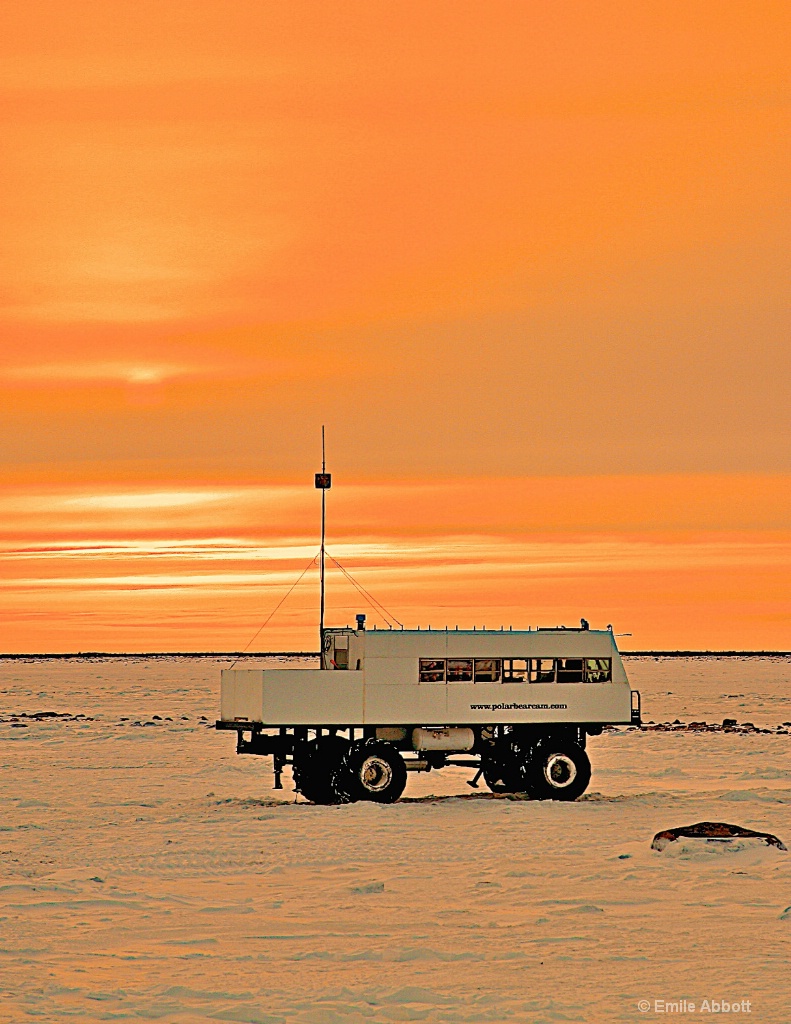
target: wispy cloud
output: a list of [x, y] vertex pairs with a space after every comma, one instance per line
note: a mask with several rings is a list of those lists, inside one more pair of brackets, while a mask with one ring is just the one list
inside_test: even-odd
[[83, 495], [65, 500], [64, 505], [87, 509], [101, 509], [114, 510], [168, 508], [185, 507], [229, 500], [238, 495], [233, 491], [181, 490], [179, 491], [161, 491], [122, 493], [98, 495]]
[[[83, 362], [34, 364], [6, 368], [0, 373], [0, 377], [14, 381], [84, 383], [119, 382], [131, 385], [157, 384], [169, 379], [195, 375], [196, 368], [163, 363], [109, 361], [105, 362], [87, 361]], [[204, 374], [210, 370], [203, 369]]]

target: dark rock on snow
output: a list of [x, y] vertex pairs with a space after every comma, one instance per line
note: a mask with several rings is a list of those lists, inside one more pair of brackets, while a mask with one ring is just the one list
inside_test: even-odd
[[683, 826], [659, 832], [654, 837], [651, 845], [652, 849], [661, 851], [670, 843], [680, 838], [700, 838], [709, 841], [719, 841], [737, 838], [756, 838], [764, 840], [766, 844], [784, 851], [787, 849], [781, 840], [773, 834], [755, 831], [735, 825], [719, 822], [700, 822], [689, 826]]

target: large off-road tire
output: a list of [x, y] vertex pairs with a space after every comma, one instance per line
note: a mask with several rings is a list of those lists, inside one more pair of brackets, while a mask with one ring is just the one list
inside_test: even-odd
[[318, 804], [335, 804], [349, 802], [345, 790], [338, 787], [339, 770], [350, 745], [349, 741], [339, 736], [329, 735], [299, 744], [294, 751], [293, 776], [295, 789], [311, 802]]
[[528, 792], [533, 799], [549, 799], [569, 801], [575, 800], [585, 792], [590, 781], [591, 773], [590, 759], [584, 749], [578, 744], [562, 738], [542, 737], [535, 746], [527, 770]]
[[365, 800], [383, 803], [391, 803], [397, 801], [403, 793], [407, 779], [407, 770], [402, 756], [393, 744], [373, 739], [353, 743], [344, 757], [338, 776], [338, 786], [342, 788], [350, 801]]
[[528, 745], [509, 734], [500, 738], [493, 746], [490, 752], [483, 756], [481, 764], [484, 779], [489, 789], [494, 793], [502, 794], [506, 793], [510, 794], [527, 792], [528, 786], [528, 764], [533, 751]]
[[489, 757], [482, 760], [482, 768], [484, 780], [490, 791], [497, 794], [515, 793], [525, 789], [512, 766], [500, 759]]

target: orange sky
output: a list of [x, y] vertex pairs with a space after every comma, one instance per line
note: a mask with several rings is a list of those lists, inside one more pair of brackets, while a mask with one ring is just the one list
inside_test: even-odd
[[[6, 483], [0, 509], [0, 651], [241, 647], [309, 558], [315, 538], [314, 471], [320, 425], [326, 422], [335, 477], [331, 525], [341, 557], [406, 624], [543, 624], [586, 617], [631, 633], [631, 647], [791, 647], [791, 430], [788, 395], [789, 163], [788, 5], [779, 3], [321, 2], [27, 1], [0, 9], [0, 107], [4, 153], [0, 195], [0, 459]], [[312, 647], [315, 586], [305, 581], [260, 646]], [[357, 604], [338, 584], [329, 606], [345, 623]]]

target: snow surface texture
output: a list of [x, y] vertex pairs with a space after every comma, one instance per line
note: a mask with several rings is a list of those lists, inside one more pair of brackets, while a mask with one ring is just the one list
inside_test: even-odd
[[[208, 659], [0, 663], [2, 800], [0, 820], [0, 1021], [230, 1021], [251, 1024], [359, 1024], [363, 1022], [613, 1022], [657, 1019], [653, 1000], [750, 1000], [752, 1012], [736, 1018], [786, 1024], [791, 1018], [787, 967], [791, 943], [791, 855], [746, 840], [728, 844], [683, 840], [661, 853], [649, 849], [654, 832], [704, 819], [729, 821], [791, 840], [791, 739], [788, 735], [620, 731], [590, 741], [593, 777], [589, 793], [575, 804], [527, 802], [470, 790], [461, 769], [410, 777], [404, 801], [392, 806], [317, 807], [295, 802], [288, 773], [284, 792], [272, 791], [271, 760], [235, 755], [233, 734], [214, 732], [221, 664]], [[736, 718], [774, 727], [788, 719], [789, 660], [631, 660], [626, 667], [642, 694], [646, 721]], [[67, 717], [20, 718], [50, 710]], [[715, 1019], [699, 1012], [682, 1019]]]

